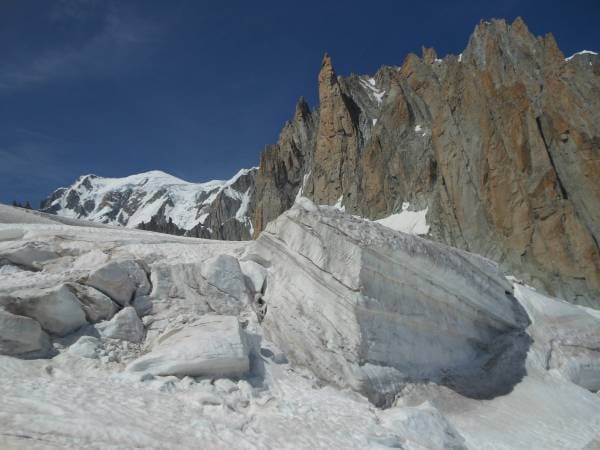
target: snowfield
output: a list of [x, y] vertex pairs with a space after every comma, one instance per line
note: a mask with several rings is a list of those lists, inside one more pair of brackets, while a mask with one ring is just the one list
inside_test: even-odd
[[[0, 206], [0, 449], [112, 448], [185, 449], [591, 449], [600, 447], [600, 314], [544, 295], [502, 274], [494, 262], [325, 207], [319, 207], [300, 197], [294, 207], [270, 224], [255, 242], [240, 242], [194, 239], [97, 224]], [[393, 221], [416, 232], [426, 225], [423, 217]]]
[[427, 208], [417, 211], [409, 211], [410, 204], [408, 202], [404, 202], [402, 206], [402, 211], [384, 218], [374, 221], [394, 230], [409, 234], [418, 235], [428, 235], [430, 226], [427, 223], [426, 218], [428, 210]]

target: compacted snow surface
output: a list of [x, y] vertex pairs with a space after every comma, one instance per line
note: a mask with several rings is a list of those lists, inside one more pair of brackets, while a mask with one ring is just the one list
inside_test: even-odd
[[[256, 242], [208, 241], [105, 226], [35, 214], [0, 205], [0, 354], [0, 438], [0, 449], [116, 448], [297, 449], [592, 449], [600, 444], [600, 314], [547, 297], [514, 280], [505, 280], [493, 262], [352, 217], [332, 208], [319, 208], [301, 197], [295, 207], [269, 226]], [[467, 368], [509, 384], [502, 392], [487, 387], [483, 396], [460, 387], [460, 376], [450, 383], [437, 375], [469, 373], [439, 368], [438, 350], [466, 358], [460, 370]], [[60, 320], [59, 309], [80, 321], [74, 330], [59, 334], [49, 331]], [[407, 365], [422, 364], [423, 372], [411, 373], [389, 353], [391, 348], [406, 349]], [[488, 367], [521, 368], [518, 376], [508, 379]], [[491, 351], [467, 348], [473, 339], [489, 342]], [[386, 279], [393, 273], [410, 273], [400, 285]], [[11, 328], [15, 320], [25, 321], [30, 328]], [[384, 407], [375, 406], [379, 394], [388, 400]], [[484, 368], [474, 365], [483, 357]], [[383, 335], [391, 342], [376, 342]], [[473, 377], [468, 385], [483, 381]]]

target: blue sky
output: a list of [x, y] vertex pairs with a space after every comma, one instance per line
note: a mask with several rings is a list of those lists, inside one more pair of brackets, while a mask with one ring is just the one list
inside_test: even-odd
[[520, 14], [535, 34], [553, 32], [565, 55], [583, 49], [600, 50], [600, 1], [417, 1], [227, 1], [209, 2], [201, 0], [1, 0], [0, 7], [0, 202], [30, 200], [34, 206], [55, 188], [72, 183], [80, 174], [93, 173], [103, 176], [123, 176], [157, 168], [191, 181], [230, 177], [241, 167], [256, 166], [262, 147], [275, 141], [283, 124], [292, 114], [296, 101], [303, 95], [313, 107], [318, 99], [316, 79], [323, 53], [329, 51], [338, 74], [373, 73], [383, 64], [401, 64], [408, 52], [420, 52], [421, 45], [434, 46], [440, 55], [461, 52], [477, 21], [499, 16], [511, 21]]

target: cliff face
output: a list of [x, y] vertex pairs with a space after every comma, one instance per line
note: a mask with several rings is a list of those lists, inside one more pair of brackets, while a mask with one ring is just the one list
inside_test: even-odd
[[382, 67], [374, 77], [336, 77], [330, 58], [325, 56], [318, 79], [320, 106], [313, 112], [301, 101], [293, 120], [284, 127], [278, 143], [264, 151], [257, 177], [253, 222], [255, 236], [273, 219], [291, 206], [299, 191], [320, 204], [337, 204], [354, 214], [376, 219], [398, 212], [407, 201], [413, 210], [428, 208], [429, 238], [486, 256], [500, 262], [505, 269], [539, 288], [578, 303], [600, 305], [600, 56], [584, 53], [565, 60], [552, 35], [535, 38], [520, 18], [510, 25], [501, 19], [478, 24], [463, 54], [439, 59], [433, 49], [423, 49], [423, 56], [408, 55], [401, 67]]
[[255, 236], [264, 229], [267, 223], [292, 206], [296, 197], [306, 180], [307, 168], [310, 166], [316, 137], [315, 132], [318, 119], [318, 112], [310, 112], [308, 104], [301, 98], [297, 105], [293, 119], [285, 124], [279, 138], [278, 143], [267, 147], [261, 155], [260, 164], [255, 181], [256, 186], [253, 207], [254, 213], [253, 217], [254, 231]]

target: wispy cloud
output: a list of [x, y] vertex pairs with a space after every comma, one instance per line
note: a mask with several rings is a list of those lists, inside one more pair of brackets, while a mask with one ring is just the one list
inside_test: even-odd
[[35, 207], [38, 201], [59, 186], [69, 183], [72, 176], [64, 166], [65, 155], [58, 152], [45, 144], [26, 142], [15, 145], [0, 147], [0, 201], [7, 202], [14, 200], [24, 201], [29, 199]]
[[40, 138], [46, 141], [56, 143], [67, 143], [68, 141], [58, 137], [42, 132], [25, 128], [19, 127], [14, 130], [23, 135], [35, 138], [40, 139]]
[[72, 20], [85, 21], [99, 14], [107, 7], [108, 3], [104, 0], [58, 0], [54, 5], [51, 11], [50, 16], [51, 19], [57, 21], [68, 21]]
[[28, 87], [52, 81], [87, 77], [95, 79], [109, 77], [119, 73], [136, 62], [136, 57], [143, 55], [151, 43], [156, 42], [159, 28], [153, 23], [130, 10], [125, 10], [116, 3], [96, 0], [63, 0], [53, 9], [49, 20], [64, 23], [78, 24], [85, 28], [87, 23], [99, 23], [97, 31], [81, 42], [67, 42], [32, 52], [25, 61], [0, 63], [0, 89], [11, 90]]
[[0, 174], [3, 184], [13, 181], [25, 180], [29, 183], [33, 183], [37, 180], [43, 180], [49, 182], [57, 183], [64, 179], [65, 171], [61, 163], [62, 156], [45, 145], [37, 143], [28, 142], [12, 146], [0, 147]]

